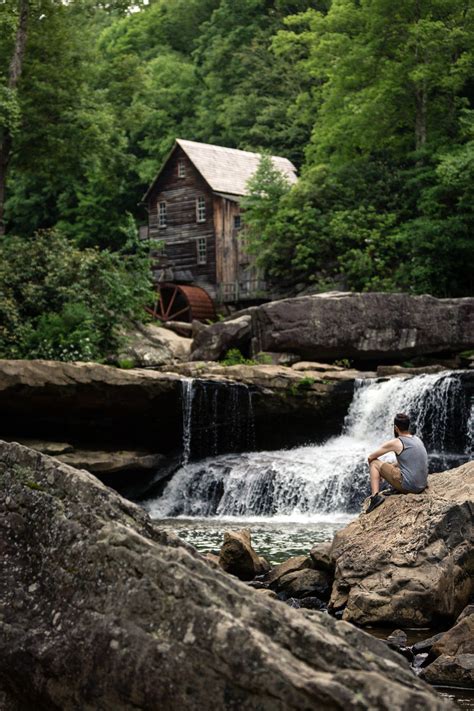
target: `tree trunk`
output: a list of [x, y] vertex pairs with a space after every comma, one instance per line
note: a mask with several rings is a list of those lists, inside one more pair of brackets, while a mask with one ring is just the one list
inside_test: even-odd
[[[12, 92], [16, 91], [21, 74], [23, 65], [23, 61], [26, 44], [30, 0], [19, 0], [19, 16], [13, 51], [9, 66], [8, 81], [8, 87]], [[4, 206], [6, 195], [7, 177], [8, 167], [10, 162], [12, 149], [12, 137], [10, 128], [7, 126], [4, 130], [0, 143], [0, 236], [5, 235], [4, 212]]]
[[424, 147], [427, 137], [427, 94], [425, 85], [425, 81], [422, 86], [416, 88], [415, 97], [416, 108], [415, 127], [416, 150], [419, 150]]

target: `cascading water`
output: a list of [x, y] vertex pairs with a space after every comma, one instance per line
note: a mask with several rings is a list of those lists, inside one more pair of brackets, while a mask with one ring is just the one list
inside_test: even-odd
[[183, 466], [187, 466], [191, 459], [196, 459], [225, 452], [244, 451], [253, 449], [255, 445], [255, 432], [251, 389], [245, 385], [238, 383], [223, 383], [189, 378], [182, 381], [183, 441]]
[[259, 452], [221, 456], [187, 464], [176, 473], [165, 489], [161, 497], [145, 504], [153, 517], [265, 516], [269, 517], [310, 518], [315, 514], [331, 514], [331, 518], [358, 510], [361, 502], [368, 492], [367, 454], [392, 436], [393, 417], [396, 412], [408, 412], [416, 424], [417, 434], [422, 437], [429, 451], [432, 471], [458, 464], [464, 458], [459, 452], [466, 452], [472, 435], [469, 430], [470, 408], [457, 373], [442, 373], [381, 381], [363, 380], [357, 382], [352, 403], [346, 418], [343, 433], [322, 444], [272, 452]]

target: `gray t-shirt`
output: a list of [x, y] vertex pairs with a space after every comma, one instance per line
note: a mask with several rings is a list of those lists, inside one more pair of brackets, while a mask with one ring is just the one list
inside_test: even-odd
[[402, 478], [402, 483], [404, 490], [415, 493], [419, 493], [425, 489], [427, 485], [428, 469], [428, 456], [424, 445], [420, 438], [416, 436], [400, 436], [399, 438], [403, 446], [403, 451], [396, 455]]

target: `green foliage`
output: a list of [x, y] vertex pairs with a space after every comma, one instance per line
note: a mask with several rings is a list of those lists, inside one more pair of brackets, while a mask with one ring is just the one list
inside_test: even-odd
[[241, 202], [245, 217], [245, 227], [243, 233], [243, 238], [246, 243], [248, 251], [256, 255], [257, 264], [267, 267], [269, 259], [273, 249], [273, 243], [274, 221], [283, 198], [290, 191], [290, 185], [287, 179], [274, 165], [269, 155], [262, 154], [257, 170], [247, 184], [248, 194]]
[[127, 358], [123, 359], [118, 360], [118, 367], [122, 369], [132, 369], [135, 367], [135, 363], [132, 359], [128, 359]]
[[266, 354], [257, 354], [254, 359], [245, 358], [239, 349], [233, 348], [228, 351], [223, 359], [220, 361], [221, 365], [227, 366], [242, 365], [262, 365], [271, 363], [271, 358]]
[[[138, 203], [177, 136], [265, 153], [246, 199], [244, 240], [268, 279], [285, 291], [310, 285], [313, 291], [337, 289], [427, 292], [440, 296], [459, 296], [473, 293], [474, 233], [474, 8], [468, 0], [426, 0], [423, 4], [382, 0], [157, 0], [145, 2], [81, 0], [35, 0], [31, 4], [23, 72], [16, 90], [8, 89], [8, 69], [18, 21], [18, 1], [5, 0], [0, 13], [0, 141], [8, 134], [12, 140], [5, 213], [9, 235], [19, 234], [15, 255], [10, 236], [0, 249], [12, 268], [0, 265], [0, 274], [24, 275], [27, 287], [6, 285], [1, 297], [0, 345], [4, 354], [103, 358], [115, 336], [108, 335], [104, 304], [116, 291], [116, 312], [134, 311], [139, 297], [123, 271], [139, 261], [135, 224], [147, 218]], [[38, 230], [54, 228], [66, 237], [80, 267], [80, 280], [91, 289], [71, 296], [76, 273], [50, 287], [30, 271], [54, 269], [55, 236], [44, 241], [43, 268], [37, 255]], [[268, 154], [286, 155], [300, 167], [300, 183], [290, 188], [274, 169]], [[97, 287], [85, 270], [82, 259], [100, 272]], [[118, 277], [115, 287], [104, 277], [108, 270]]]
[[351, 368], [352, 364], [351, 360], [347, 358], [341, 358], [343, 359], [338, 359], [334, 361], [333, 365], [340, 367], [347, 368]]
[[305, 376], [295, 384], [288, 386], [288, 392], [293, 396], [297, 396], [302, 394], [312, 389], [312, 385], [317, 381], [313, 377]]
[[233, 349], [228, 350], [223, 360], [222, 358], [221, 364], [225, 366], [244, 365], [255, 365], [256, 361], [251, 360], [244, 357], [240, 350], [236, 348], [231, 348]]
[[30, 239], [8, 236], [0, 244], [0, 358], [44, 358], [62, 360], [102, 360], [118, 349], [121, 341], [121, 331], [131, 319], [141, 319], [144, 304], [150, 300], [149, 269], [148, 258], [136, 248], [120, 254], [94, 248], [81, 250], [58, 232], [42, 231]]

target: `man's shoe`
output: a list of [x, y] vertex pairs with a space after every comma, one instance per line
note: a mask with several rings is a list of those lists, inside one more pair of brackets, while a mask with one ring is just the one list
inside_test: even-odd
[[367, 514], [371, 512], [385, 501], [385, 497], [378, 493], [373, 495], [370, 498], [369, 504], [365, 512]]

